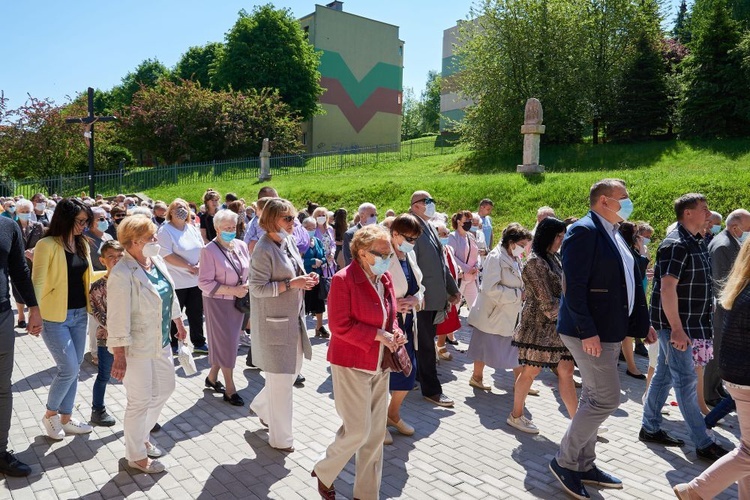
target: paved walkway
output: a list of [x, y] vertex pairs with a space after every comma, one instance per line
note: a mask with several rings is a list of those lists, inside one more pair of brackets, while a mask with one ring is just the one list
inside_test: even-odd
[[[91, 435], [54, 442], [44, 436], [40, 423], [49, 384], [56, 369], [42, 340], [18, 333], [14, 377], [14, 411], [10, 436], [11, 446], [34, 470], [28, 478], [5, 478], [0, 489], [0, 498], [26, 499], [71, 498], [94, 499], [135, 498], [318, 499], [310, 471], [317, 457], [326, 449], [340, 423], [334, 408], [324, 340], [313, 339], [313, 360], [303, 365], [306, 387], [294, 389], [295, 453], [285, 455], [267, 446], [267, 434], [256, 418], [248, 415], [248, 409], [231, 406], [215, 394], [202, 390], [208, 363], [207, 357], [198, 357], [199, 374], [188, 378], [177, 368], [177, 389], [163, 412], [162, 430], [153, 436], [165, 454], [166, 473], [153, 476], [134, 473], [125, 466], [121, 421], [126, 397], [121, 383], [108, 386], [107, 405], [119, 422], [111, 428], [97, 427]], [[519, 433], [504, 423], [512, 404], [511, 372], [492, 375], [488, 368], [484, 378], [495, 386], [490, 394], [474, 390], [468, 384], [472, 366], [464, 354], [448, 346], [455, 360], [441, 363], [438, 369], [445, 393], [457, 401], [454, 409], [437, 408], [424, 401], [416, 390], [405, 400], [402, 416], [417, 429], [412, 438], [394, 434], [394, 444], [385, 448], [381, 498], [444, 499], [492, 499], [565, 498], [547, 467], [567, 426], [552, 374], [546, 371], [534, 385], [542, 391], [539, 397], [528, 397], [527, 408], [541, 431], [537, 437]], [[625, 376], [622, 366], [622, 406], [606, 423], [610, 430], [598, 443], [598, 466], [619, 476], [626, 486], [620, 491], [589, 488], [592, 498], [647, 499], [674, 498], [671, 485], [691, 479], [707, 467], [707, 463], [698, 459], [691, 444], [681, 449], [645, 445], [637, 440], [644, 382]], [[241, 396], [248, 403], [263, 386], [262, 374], [254, 370], [244, 370], [244, 355], [238, 359], [235, 377]], [[95, 367], [84, 361], [78, 390], [76, 418], [88, 420]], [[717, 431], [724, 445], [736, 445], [739, 432], [736, 417], [731, 415]], [[340, 498], [352, 498], [353, 469], [351, 462], [335, 483]], [[665, 428], [690, 442], [676, 406], [665, 420]], [[468, 330], [459, 332], [460, 348], [468, 346]], [[718, 498], [737, 498], [736, 486]], [[641, 370], [646, 370], [646, 359], [637, 358]]]

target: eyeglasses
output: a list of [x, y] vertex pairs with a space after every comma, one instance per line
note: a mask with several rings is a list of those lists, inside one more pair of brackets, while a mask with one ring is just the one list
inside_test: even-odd
[[85, 225], [89, 224], [90, 220], [88, 218], [84, 219], [82, 219], [76, 218], [75, 221], [76, 224], [81, 225]]
[[293, 221], [295, 217], [290, 215], [288, 216], [282, 216], [281, 219], [282, 219], [287, 223], [288, 223]]
[[403, 235], [404, 239], [409, 243], [415, 243], [418, 239], [418, 237], [411, 237]]
[[393, 253], [386, 254], [382, 254], [374, 251], [372, 250], [368, 250], [368, 253], [385, 260], [386, 259], [390, 259], [393, 255]]
[[99, 221], [106, 221], [106, 218], [104, 217], [100, 217], [96, 219]]
[[435, 202], [435, 200], [431, 198], [427, 197], [429, 198], [424, 198], [416, 201], [411, 204], [415, 204], [420, 202], [424, 202], [426, 204], [424, 205], [436, 203]]

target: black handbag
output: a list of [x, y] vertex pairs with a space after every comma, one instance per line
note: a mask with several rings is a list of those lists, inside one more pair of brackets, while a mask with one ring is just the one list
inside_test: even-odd
[[[326, 301], [328, 297], [330, 289], [331, 279], [330, 277], [325, 277], [321, 275], [319, 279], [318, 290], [318, 298], [321, 300]], [[328, 266], [325, 262], [323, 265]]]
[[[235, 297], [234, 302], [234, 306], [236, 309], [244, 314], [250, 313], [250, 296], [249, 291], [245, 296], [241, 297]], [[214, 242], [230, 264], [233, 269], [238, 276], [238, 281], [237, 286], [242, 285], [241, 272], [237, 268], [224, 250], [215, 240]]]

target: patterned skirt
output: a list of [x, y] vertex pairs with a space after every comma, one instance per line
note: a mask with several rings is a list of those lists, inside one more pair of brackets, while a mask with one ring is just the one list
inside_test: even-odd
[[555, 324], [551, 323], [552, 328], [529, 329], [519, 328], [514, 336], [512, 344], [518, 348], [519, 364], [547, 368], [555, 368], [559, 362], [564, 360], [573, 361], [573, 357], [563, 343], [555, 328]]

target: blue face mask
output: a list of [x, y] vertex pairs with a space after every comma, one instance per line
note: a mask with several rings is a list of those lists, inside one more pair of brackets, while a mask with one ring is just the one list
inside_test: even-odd
[[651, 240], [650, 238], [645, 238], [645, 236], [642, 240], [643, 244], [646, 245], [650, 244]]
[[478, 230], [478, 226], [472, 226], [470, 229], [470, 230], [472, 233], [476, 233]]
[[404, 253], [408, 253], [412, 251], [414, 249], [415, 245], [404, 240], [398, 247], [400, 251]]
[[449, 242], [449, 238], [447, 237], [441, 237], [439, 240], [443, 246], [447, 246]]
[[314, 230], [307, 230], [308, 234], [312, 239], [315, 235], [316, 231]]
[[10, 206], [7, 211], [12, 214], [16, 212], [16, 207], [14, 206]]
[[20, 213], [16, 215], [20, 220], [24, 220], [26, 221], [30, 220], [31, 213]]
[[222, 231], [220, 234], [221, 239], [225, 242], [228, 243], [234, 240], [236, 236], [236, 232], [230, 232]]
[[99, 231], [104, 232], [108, 229], [109, 225], [109, 224], [106, 220], [104, 221], [99, 221], [97, 224], [97, 228]]
[[375, 260], [374, 264], [370, 265], [370, 269], [374, 274], [379, 276], [384, 274], [388, 269], [390, 265], [390, 257], [386, 258], [375, 256]]
[[633, 203], [631, 199], [629, 198], [617, 200], [608, 197], [608, 199], [616, 201], [620, 203], [620, 209], [616, 213], [621, 219], [626, 220], [630, 217], [634, 209]]
[[712, 234], [716, 235], [717, 234], [720, 232], [721, 232], [721, 225], [713, 225], [711, 229]]
[[743, 232], [741, 236], [737, 239], [741, 242], [739, 243], [744, 243], [750, 236], [750, 232]]

